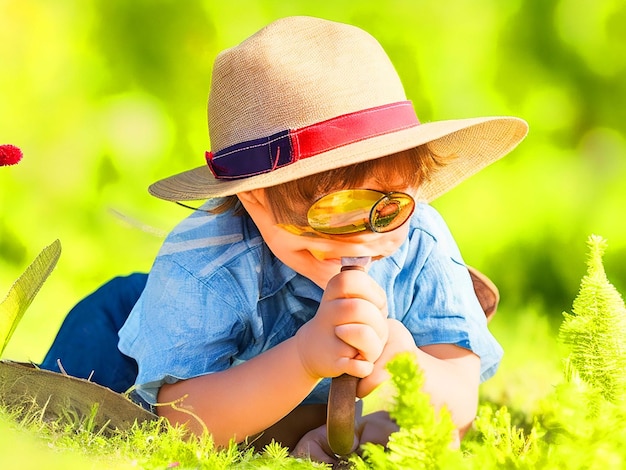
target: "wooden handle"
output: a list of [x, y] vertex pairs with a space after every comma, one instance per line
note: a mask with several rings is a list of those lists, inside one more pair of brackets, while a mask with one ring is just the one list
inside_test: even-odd
[[331, 449], [336, 455], [343, 456], [350, 454], [354, 450], [355, 420], [355, 408], [356, 390], [358, 382], [358, 378], [347, 374], [332, 378], [328, 403], [327, 418], [327, 435], [328, 443]]
[[[359, 378], [347, 374], [343, 374], [332, 379], [329, 396], [327, 412], [327, 438], [329, 446], [334, 453], [339, 456], [345, 456], [354, 451], [355, 421], [355, 406], [357, 385]], [[355, 265], [346, 265], [341, 267], [341, 271], [352, 270], [359, 270], [364, 271], [364, 267]]]

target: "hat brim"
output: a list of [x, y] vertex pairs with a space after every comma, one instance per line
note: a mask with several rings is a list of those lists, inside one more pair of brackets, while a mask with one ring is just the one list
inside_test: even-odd
[[171, 201], [200, 200], [227, 196], [246, 191], [273, 186], [304, 177], [389, 155], [428, 143], [432, 151], [437, 155], [455, 157], [420, 186], [417, 197], [423, 201], [430, 202], [480, 170], [507, 154], [521, 142], [528, 132], [528, 124], [520, 118], [497, 116], [433, 122], [370, 138], [339, 147], [270, 172], [237, 180], [220, 180], [215, 178], [206, 165], [158, 181], [149, 187], [149, 192], [156, 197]]

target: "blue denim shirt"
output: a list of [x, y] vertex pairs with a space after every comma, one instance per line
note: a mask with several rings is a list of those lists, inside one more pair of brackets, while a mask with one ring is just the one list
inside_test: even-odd
[[[314, 316], [323, 293], [322, 289], [278, 260], [267, 247], [253, 221], [247, 216], [234, 216], [231, 212], [215, 215], [196, 211], [176, 226], [165, 241], [149, 274], [145, 289], [120, 332], [119, 349], [138, 362], [137, 393], [149, 403], [154, 404], [161, 384], [225, 370], [258, 355], [294, 335], [298, 328]], [[495, 373], [503, 351], [487, 328], [485, 316], [474, 293], [471, 279], [454, 240], [440, 215], [430, 205], [418, 204], [411, 221], [407, 240], [392, 256], [373, 262], [368, 273], [386, 290], [389, 317], [399, 319], [412, 334], [417, 345], [454, 344], [471, 350], [481, 358], [481, 382]], [[330, 380], [324, 379], [306, 399], [305, 403], [326, 403]]]

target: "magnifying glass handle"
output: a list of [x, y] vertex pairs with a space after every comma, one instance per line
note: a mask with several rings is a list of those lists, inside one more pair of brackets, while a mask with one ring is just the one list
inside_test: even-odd
[[354, 449], [355, 423], [355, 408], [356, 392], [358, 381], [357, 377], [345, 374], [332, 378], [328, 402], [327, 415], [327, 438], [329, 446], [334, 453], [339, 456], [345, 456], [350, 454]]
[[[345, 456], [351, 453], [354, 449], [356, 391], [359, 378], [347, 374], [343, 374], [332, 379], [329, 395], [327, 413], [327, 438], [329, 446], [334, 453], [339, 456]], [[341, 271], [354, 270], [365, 271], [365, 267], [370, 261], [370, 257], [359, 257], [357, 258], [342, 258], [342, 264]]]

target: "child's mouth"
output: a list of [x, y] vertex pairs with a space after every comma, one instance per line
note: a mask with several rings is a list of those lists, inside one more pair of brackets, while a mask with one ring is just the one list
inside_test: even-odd
[[[329, 257], [325, 252], [316, 250], [309, 250], [312, 256], [319, 261], [331, 263], [339, 265], [343, 264], [342, 263], [342, 258], [333, 257]], [[370, 263], [378, 260], [383, 258], [382, 254], [375, 256], [353, 257], [353, 259], [368, 258]]]

